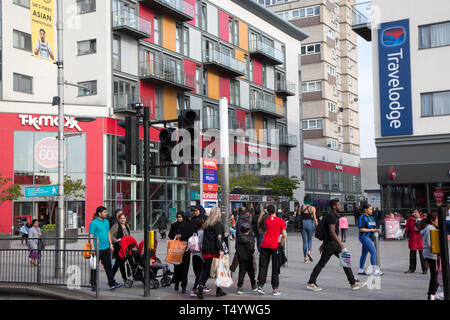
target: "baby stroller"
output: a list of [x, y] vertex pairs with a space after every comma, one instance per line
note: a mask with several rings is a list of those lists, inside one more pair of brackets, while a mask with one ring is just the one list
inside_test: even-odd
[[126, 275], [127, 279], [125, 280], [124, 285], [127, 288], [131, 288], [134, 281], [144, 281], [144, 270], [142, 266], [142, 258], [140, 250], [139, 250], [137, 241], [133, 237], [129, 236], [126, 236], [121, 239], [120, 244], [121, 247], [118, 253], [118, 256], [123, 259], [125, 259], [125, 267]]
[[[156, 257], [156, 250], [158, 243], [155, 238], [155, 249], [153, 250], [149, 249], [150, 259], [150, 289], [157, 289], [161, 285], [162, 287], [166, 287], [170, 286], [172, 280], [173, 279], [169, 276], [173, 274], [168, 267], [166, 263], [165, 265], [160, 259]], [[139, 250], [142, 254], [144, 246], [144, 240], [139, 243]], [[158, 275], [159, 269], [163, 269], [162, 275]], [[161, 277], [161, 280], [156, 279]]]

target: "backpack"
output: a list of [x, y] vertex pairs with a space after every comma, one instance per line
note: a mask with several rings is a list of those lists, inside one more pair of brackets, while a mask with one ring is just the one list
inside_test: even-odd
[[325, 223], [326, 215], [324, 215], [319, 219], [318, 224], [315, 230], [315, 237], [319, 240], [323, 241], [325, 238], [326, 232], [325, 227]]
[[87, 242], [84, 246], [83, 250], [85, 250], [82, 253], [83, 258], [88, 259], [90, 259], [91, 255], [91, 246], [90, 242]]
[[200, 247], [199, 238], [197, 234], [195, 233], [188, 239], [188, 243], [187, 247], [189, 252], [193, 253], [197, 253], [201, 251]]

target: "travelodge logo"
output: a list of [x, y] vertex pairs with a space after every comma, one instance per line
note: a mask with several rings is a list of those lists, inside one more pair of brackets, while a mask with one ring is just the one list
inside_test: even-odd
[[[18, 115], [21, 120], [21, 125], [23, 126], [27, 125], [32, 126], [37, 130], [41, 130], [42, 126], [46, 127], [50, 127], [59, 126], [59, 121], [58, 123], [59, 117], [57, 116], [48, 116], [44, 115], [40, 116], [26, 115]], [[65, 122], [64, 127], [68, 127], [70, 129], [75, 129], [81, 132], [83, 130], [79, 127], [78, 122], [75, 118], [71, 117], [65, 117]]]
[[401, 27], [395, 27], [385, 30], [383, 33], [383, 40], [382, 38], [383, 45], [388, 46], [396, 46], [400, 45], [404, 42], [406, 37], [405, 33], [405, 29]]

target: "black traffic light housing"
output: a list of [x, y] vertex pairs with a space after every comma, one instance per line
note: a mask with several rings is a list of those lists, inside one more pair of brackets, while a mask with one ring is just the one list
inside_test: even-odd
[[134, 165], [138, 165], [138, 150], [139, 132], [138, 121], [137, 117], [133, 116], [127, 116], [124, 121], [119, 121], [118, 125], [125, 129], [125, 136], [119, 137], [119, 142], [124, 144], [125, 152], [118, 153], [118, 158], [125, 160], [127, 164]]
[[[185, 110], [181, 110], [181, 113], [178, 119], [178, 124], [180, 129], [188, 130], [190, 137], [191, 151], [190, 164], [194, 164], [195, 147], [194, 146], [195, 138], [194, 134], [195, 134], [194, 126], [195, 122], [200, 120], [200, 111], [198, 110], [186, 109]], [[179, 141], [180, 143], [183, 139], [181, 134]], [[183, 152], [181, 149], [180, 156], [183, 157]]]
[[159, 138], [160, 142], [159, 155], [160, 161], [164, 161], [173, 162], [172, 155], [172, 151], [175, 146], [177, 143], [177, 141], [172, 141], [172, 133], [177, 130], [174, 128], [165, 128], [160, 131]]

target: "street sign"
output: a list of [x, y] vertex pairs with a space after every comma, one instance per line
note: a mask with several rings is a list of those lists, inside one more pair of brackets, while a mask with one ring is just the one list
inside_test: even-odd
[[58, 186], [54, 185], [49, 185], [51, 186], [30, 187], [26, 187], [25, 190], [25, 197], [35, 197], [48, 196], [57, 195], [58, 193]]

